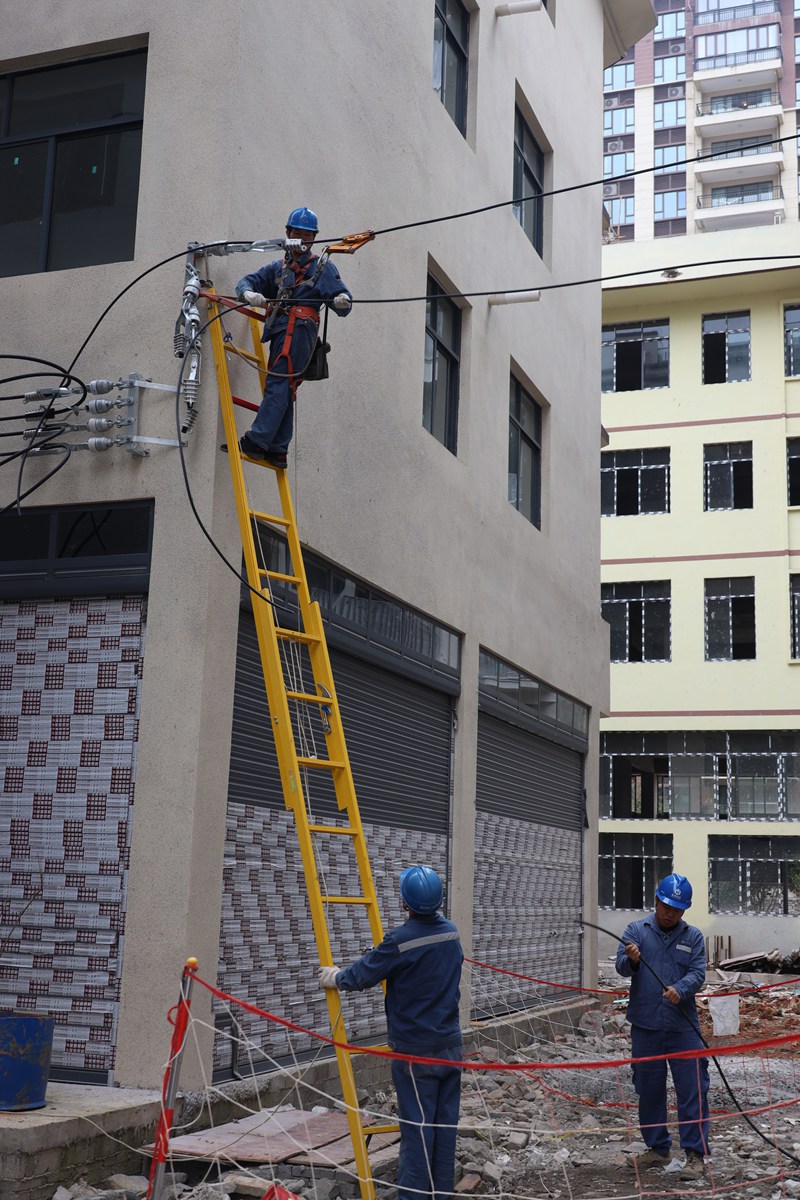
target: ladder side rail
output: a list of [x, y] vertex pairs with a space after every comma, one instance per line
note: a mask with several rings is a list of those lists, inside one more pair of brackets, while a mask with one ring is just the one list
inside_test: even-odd
[[[253, 605], [261, 661], [286, 807], [294, 813], [314, 932], [321, 964], [332, 965], [330, 938], [299, 769], [272, 606], [266, 602]], [[229, 460], [248, 580], [252, 588], [261, 593], [259, 568], [253, 534], [251, 513], [246, 493], [242, 460], [237, 451], [238, 441], [223, 335], [219, 320], [211, 324], [212, 341], [225, 435], [229, 449]], [[337, 1047], [336, 1054], [362, 1200], [374, 1200], [375, 1192], [365, 1134], [357, 1093], [350, 1051]], [[347, 1042], [340, 996], [335, 990], [325, 990], [329, 1019], [334, 1039], [342, 1044]], [[284, 489], [289, 502], [287, 531], [296, 532], [288, 485]], [[217, 303], [209, 298], [210, 316], [215, 317], [219, 310]], [[307, 597], [308, 591], [301, 554], [299, 568]]]

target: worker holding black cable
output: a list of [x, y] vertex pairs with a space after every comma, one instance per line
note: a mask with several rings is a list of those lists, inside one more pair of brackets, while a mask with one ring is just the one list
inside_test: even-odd
[[617, 973], [632, 980], [626, 1019], [631, 1023], [632, 1055], [637, 1060], [633, 1066], [634, 1087], [639, 1098], [639, 1123], [646, 1150], [630, 1157], [630, 1165], [639, 1171], [670, 1163], [672, 1138], [667, 1123], [667, 1061], [676, 1092], [680, 1143], [686, 1158], [680, 1178], [692, 1181], [703, 1178], [708, 1152], [708, 1064], [706, 1058], [658, 1058], [675, 1053], [704, 1048], [694, 996], [705, 984], [706, 960], [703, 933], [683, 920], [683, 914], [692, 904], [692, 887], [685, 875], [671, 874], [661, 881], [655, 895], [655, 913], [631, 923], [624, 930], [616, 956]]

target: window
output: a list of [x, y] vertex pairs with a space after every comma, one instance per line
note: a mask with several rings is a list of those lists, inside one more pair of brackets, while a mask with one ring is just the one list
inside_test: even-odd
[[706, 579], [705, 584], [705, 657], [707, 661], [718, 661], [752, 659], [756, 658], [754, 577], [734, 577], [730, 578]]
[[713, 114], [741, 109], [756, 108], [779, 103], [779, 97], [777, 93], [772, 93], [770, 89], [760, 89], [741, 93], [719, 95], [711, 97], [709, 112]]
[[685, 37], [685, 12], [682, 10], [677, 12], [663, 13], [659, 15], [657, 24], [653, 33], [654, 40], [670, 40]]
[[601, 454], [601, 508], [603, 516], [616, 516], [666, 513], [670, 511], [670, 448], [653, 448], [640, 450], [606, 451]]
[[454, 302], [446, 297], [435, 279], [428, 275], [427, 288], [425, 356], [423, 404], [423, 426], [454, 454], [456, 453], [459, 386], [459, 365], [461, 330], [461, 312]]
[[638, 662], [669, 661], [671, 657], [670, 632], [671, 602], [671, 581], [650, 581], [639, 583], [611, 583], [602, 585], [602, 615], [611, 627], [611, 662]]
[[469, 41], [469, 13], [460, 0], [436, 0], [434, 7], [433, 87], [462, 135], [466, 132], [467, 86], [467, 72]]
[[663, 320], [602, 327], [602, 373], [601, 386], [603, 392], [617, 392], [665, 387], [669, 386], [669, 321]]
[[800, 659], [800, 574], [792, 574], [790, 578], [791, 631], [791, 659]]
[[749, 138], [731, 139], [711, 142], [709, 157], [722, 158], [748, 157], [754, 155], [772, 152], [776, 147], [770, 134], [764, 135], [753, 135]]
[[654, 129], [661, 129], [670, 128], [685, 125], [686, 121], [686, 99], [677, 99], [654, 103]]
[[508, 499], [511, 504], [538, 528], [541, 528], [541, 464], [542, 442], [542, 408], [512, 375], [510, 386], [509, 443], [508, 474]]
[[800, 305], [785, 306], [784, 313], [785, 376], [800, 376]]
[[[685, 170], [686, 146], [684, 142], [679, 144], [655, 147], [654, 156], [655, 174], [661, 174]], [[685, 192], [684, 194], [684, 212], [685, 210]]]
[[709, 444], [704, 446], [704, 511], [753, 508], [753, 477], [752, 442]]
[[654, 78], [656, 83], [666, 83], [686, 79], [686, 59], [685, 54], [654, 58]]
[[605, 69], [603, 76], [603, 86], [605, 91], [618, 91], [634, 87], [634, 61], [618, 63]]
[[800, 837], [720, 836], [709, 836], [709, 911], [747, 913], [755, 915], [800, 915]]
[[615, 227], [629, 225], [634, 222], [634, 196], [616, 198], [605, 198], [604, 203], [609, 215], [610, 224]]
[[603, 120], [603, 126], [604, 136], [618, 136], [634, 132], [634, 109], [632, 105], [604, 109]]
[[[711, 207], [723, 207], [735, 204], [747, 204], [768, 201], [782, 197], [781, 187], [768, 180], [762, 180], [740, 185], [719, 186], [711, 188]], [[703, 200], [707, 203], [707, 195], [703, 195]]]
[[539, 255], [543, 253], [543, 203], [540, 198], [544, 188], [544, 155], [519, 109], [515, 109], [513, 192], [515, 202], [513, 206], [514, 214]]
[[4, 201], [0, 213], [0, 274], [7, 276], [131, 260], [134, 256], [145, 85], [146, 51], [130, 53], [0, 77], [0, 111], [4, 111], [0, 136], [0, 192]]
[[787, 443], [787, 467], [788, 489], [788, 503], [791, 507], [800, 505], [800, 438], [788, 438]]
[[697, 36], [695, 40], [695, 69], [705, 69], [735, 64], [719, 60], [733, 59], [738, 63], [780, 56], [780, 26], [776, 24], [735, 29], [724, 32]]
[[750, 380], [750, 312], [738, 313], [704, 316], [702, 323], [703, 353], [703, 384], [711, 384]]
[[634, 151], [624, 151], [626, 152], [605, 154], [603, 160], [603, 175], [605, 179], [630, 174], [634, 169]]
[[482, 701], [487, 698], [515, 711], [534, 727], [538, 724], [557, 728], [587, 744], [588, 738], [589, 707], [570, 697], [482, 648], [479, 653], [479, 692]]
[[654, 220], [665, 220], [686, 216], [686, 192], [684, 188], [674, 191], [656, 192], [654, 196]]
[[778, 818], [780, 814], [778, 769], [778, 756], [765, 754], [751, 755], [731, 755], [731, 769], [729, 799], [729, 815], [733, 818], [747, 819], [762, 818]]
[[624, 909], [650, 909], [654, 902], [655, 891], [659, 881], [672, 871], [672, 836], [664, 834], [600, 833], [599, 838], [599, 906], [603, 908]]

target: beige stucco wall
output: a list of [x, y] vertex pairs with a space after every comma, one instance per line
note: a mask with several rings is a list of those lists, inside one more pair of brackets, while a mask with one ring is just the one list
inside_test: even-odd
[[[514, 104], [523, 102], [551, 156], [549, 182], [553, 188], [600, 175], [602, 5], [558, 5], [556, 26], [546, 11], [497, 21], [492, 4], [472, 4], [469, 127], [462, 139], [431, 87], [432, 4], [379, 6], [356, 0], [342, 6], [245, 0], [223, 5], [71, 2], [41, 4], [6, 30], [0, 71], [23, 68], [88, 52], [148, 44], [148, 72], [135, 261], [0, 281], [6, 346], [66, 362], [107, 302], [140, 272], [194, 240], [278, 236], [290, 207], [308, 203], [320, 213], [323, 236], [377, 228], [507, 200], [511, 193]], [[302, 391], [289, 465], [302, 537], [312, 548], [464, 633], [464, 669], [456, 745], [453, 844], [453, 910], [468, 943], [471, 925], [477, 704], [477, 649], [481, 644], [593, 707], [592, 748], [596, 750], [597, 712], [608, 705], [606, 632], [598, 613], [599, 509], [597, 489], [600, 291], [592, 286], [544, 293], [540, 304], [490, 309], [484, 297], [467, 301], [464, 322], [458, 457], [449, 454], [421, 425], [424, 306], [417, 302], [357, 306], [346, 322], [332, 317], [331, 380]], [[175, 450], [154, 447], [148, 459], [80, 454], [34, 497], [39, 504], [155, 497], [156, 510], [117, 1072], [122, 1084], [157, 1084], [166, 1052], [165, 1011], [175, 1000], [182, 961], [195, 954], [205, 977], [215, 978], [239, 586], [212, 552], [189, 512]], [[460, 291], [502, 290], [596, 277], [599, 273], [599, 196], [583, 190], [548, 201], [544, 262], [533, 250], [509, 209], [381, 237], [340, 267], [357, 300], [424, 295], [428, 269]], [[111, 311], [75, 368], [87, 378], [138, 372], [172, 384], [178, 371], [170, 350], [184, 274], [179, 260], [151, 274]], [[542, 531], [537, 531], [507, 503], [508, 380], [512, 362], [546, 409]], [[238, 563], [238, 539], [218, 421], [209, 348], [199, 416], [185, 455], [198, 509], [224, 552]], [[140, 434], [174, 437], [173, 401], [153, 392], [144, 399]], [[255, 255], [208, 260], [215, 285], [223, 292], [266, 260]], [[585, 907], [592, 911], [597, 886], [594, 824], [587, 836]], [[590, 814], [597, 812], [594, 758], [587, 767]], [[242, 367], [233, 376], [254, 400], [253, 374]], [[252, 490], [255, 504], [266, 503], [264, 471]], [[196, 1063], [186, 1069], [187, 1086], [202, 1077]], [[588, 941], [584, 968], [590, 973], [595, 947]], [[50, 464], [27, 467], [31, 483]]]
[[[670, 261], [683, 265], [708, 259], [752, 257], [757, 260], [722, 267], [722, 278], [702, 278], [711, 269], [687, 265], [676, 282], [662, 282], [659, 271], [604, 295], [604, 323], [670, 318], [670, 388], [603, 395], [603, 423], [611, 433], [610, 450], [667, 446], [671, 447], [671, 512], [662, 515], [608, 518], [602, 520], [603, 581], [672, 579], [672, 661], [664, 663], [612, 664], [611, 715], [603, 724], [605, 730], [736, 730], [797, 729], [800, 724], [800, 662], [791, 659], [789, 576], [800, 568], [800, 528], [795, 510], [786, 507], [786, 438], [800, 435], [800, 381], [784, 377], [783, 304], [800, 302], [800, 271], [770, 256], [793, 254], [795, 239], [789, 226], [670, 240]], [[708, 835], [797, 835], [796, 821], [601, 821], [601, 831], [669, 833], [673, 837], [674, 867], [698, 883], [691, 918], [710, 937], [731, 935], [735, 954], [778, 945], [787, 953], [798, 941], [793, 917], [709, 914], [707, 905]], [[742, 575], [755, 577], [756, 660], [707, 663], [704, 658], [704, 579]], [[751, 381], [719, 385], [702, 385], [702, 315], [749, 310], [751, 318]], [[703, 445], [731, 441], [753, 441], [753, 509], [703, 512]], [[666, 264], [663, 244], [614, 246], [605, 267], [616, 272]], [[603, 923], [620, 930], [631, 914], [605, 912]], [[601, 941], [601, 950], [611, 950], [610, 940]]]

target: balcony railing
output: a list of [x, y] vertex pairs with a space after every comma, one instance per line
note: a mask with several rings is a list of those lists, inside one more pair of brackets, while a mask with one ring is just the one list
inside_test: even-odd
[[759, 0], [759, 2], [743, 5], [738, 5], [722, 9], [711, 10], [694, 14], [694, 26], [718, 23], [770, 14], [780, 11], [780, 0]]
[[701, 163], [708, 161], [746, 157], [771, 153], [776, 153], [782, 151], [782, 142], [768, 142], [760, 144], [753, 144], [742, 147], [725, 150], [704, 151], [697, 161]]
[[744, 189], [739, 193], [730, 194], [726, 192], [705, 193], [696, 197], [697, 208], [706, 208], [723, 207], [783, 199], [783, 190], [781, 186], [775, 185], [770, 187], [760, 187], [756, 189]]
[[695, 60], [695, 71], [700, 71], [732, 67], [757, 62], [771, 61], [782, 57], [780, 46], [775, 46], [699, 59]]
[[755, 99], [746, 95], [725, 97], [723, 102], [719, 97], [696, 106], [696, 116], [713, 115], [718, 115], [729, 112], [756, 109], [769, 106], [776, 106], [781, 104], [780, 92], [775, 91], [764, 92]]

